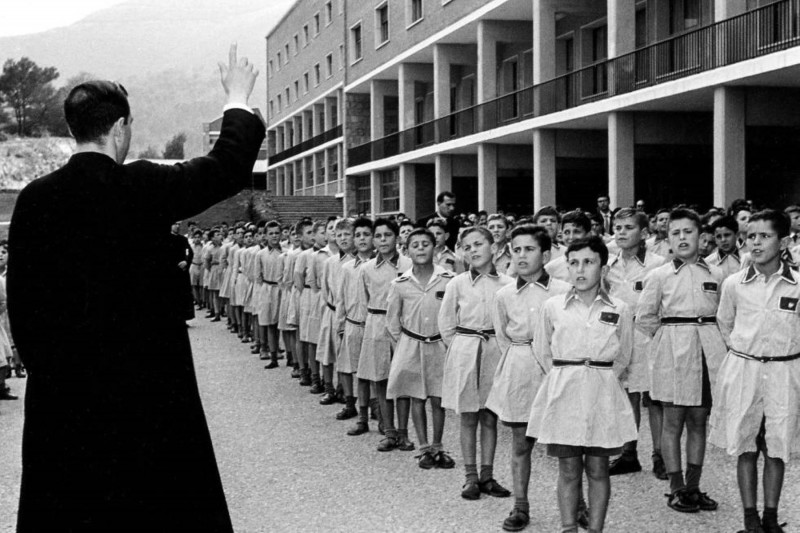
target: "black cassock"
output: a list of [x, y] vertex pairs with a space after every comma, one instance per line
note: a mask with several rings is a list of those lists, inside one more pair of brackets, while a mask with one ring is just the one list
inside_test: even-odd
[[9, 315], [17, 348], [29, 372], [25, 403], [22, 483], [17, 527], [19, 532], [78, 531], [165, 531], [174, 532], [233, 531], [196, 380], [191, 349], [183, 317], [183, 286], [174, 282], [170, 226], [174, 221], [193, 216], [247, 186], [264, 134], [263, 122], [245, 110], [226, 110], [220, 137], [210, 155], [171, 167], [142, 162], [122, 166], [101, 153], [75, 153], [64, 167], [31, 183], [20, 193], [10, 228], [10, 258], [7, 278]]
[[[181, 300], [184, 320], [190, 320], [195, 317], [194, 306], [194, 301], [189, 271], [189, 267], [192, 263], [194, 254], [187, 238], [178, 234], [170, 234], [170, 238], [173, 258], [171, 265], [173, 267], [174, 283], [178, 284], [181, 288], [182, 292]], [[181, 262], [185, 262], [187, 266], [184, 270], [178, 266]]]

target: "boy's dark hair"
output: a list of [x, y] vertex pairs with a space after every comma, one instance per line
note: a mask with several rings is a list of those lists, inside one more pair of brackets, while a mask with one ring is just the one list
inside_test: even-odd
[[437, 204], [440, 204], [444, 202], [445, 198], [455, 198], [455, 194], [449, 191], [443, 191], [436, 197]]
[[568, 260], [571, 253], [587, 248], [599, 254], [601, 262], [601, 266], [605, 266], [608, 261], [608, 249], [602, 238], [598, 236], [591, 236], [586, 238], [574, 241], [567, 249], [565, 254]]
[[335, 215], [331, 215], [327, 217], [327, 222], [326, 224], [337, 220], [342, 217], [340, 217]]
[[379, 218], [374, 221], [373, 230], [376, 231], [379, 226], [386, 226], [395, 236], [399, 236], [399, 227], [396, 222], [392, 221], [391, 219], [385, 218]]
[[513, 239], [519, 236], [529, 235], [537, 242], [542, 252], [550, 251], [552, 247], [552, 241], [546, 230], [543, 227], [525, 223], [527, 224], [516, 225], [511, 232], [510, 239], [513, 243]]
[[579, 210], [575, 210], [569, 212], [565, 214], [561, 222], [562, 227], [569, 223], [583, 229], [588, 234], [591, 230], [591, 222], [587, 216], [583, 212]]
[[559, 213], [554, 207], [550, 206], [545, 206], [538, 210], [534, 215], [533, 219], [534, 223], [538, 223], [539, 218], [543, 216], [552, 216], [556, 218], [557, 222], [561, 222], [561, 218]]
[[416, 236], [424, 236], [428, 238], [433, 246], [437, 245], [436, 244], [436, 240], [434, 235], [426, 228], [415, 228], [407, 237], [407, 243], [410, 243], [411, 239]]
[[219, 232], [219, 230], [217, 229], [211, 229], [208, 234], [208, 238], [211, 239], [215, 237]]
[[202, 230], [198, 229], [197, 229], [192, 233], [192, 237], [195, 237], [199, 235], [202, 237], [203, 233]]
[[733, 216], [725, 216], [718, 219], [710, 226], [714, 232], [720, 228], [726, 228], [735, 234], [738, 233], [738, 223]]
[[281, 229], [281, 227], [280, 223], [276, 220], [271, 220], [265, 224], [265, 229], [269, 230], [269, 229], [277, 227], [277, 228]]
[[372, 220], [368, 218], [364, 217], [359, 217], [361, 218], [356, 219], [353, 225], [353, 230], [354, 232], [359, 228], [365, 227], [370, 229], [372, 233], [374, 229], [374, 225]]
[[713, 227], [712, 226], [707, 224], [703, 224], [700, 229], [700, 234], [709, 234], [713, 236], [715, 231]]
[[765, 209], [755, 213], [750, 217], [749, 222], [761, 221], [770, 222], [773, 229], [781, 239], [790, 235], [791, 223], [788, 215], [784, 212], [773, 209]]
[[685, 208], [676, 208], [670, 212], [670, 216], [669, 221], [670, 223], [676, 220], [680, 220], [685, 219], [691, 220], [696, 226], [699, 232], [702, 225], [701, 219], [697, 212], [691, 209]]
[[437, 217], [438, 218], [433, 218], [428, 221], [425, 228], [430, 228], [434, 226], [438, 227], [446, 233], [448, 232], [447, 228], [447, 224], [445, 220]]
[[800, 205], [794, 204], [785, 208], [784, 212], [788, 215], [790, 215], [794, 213], [800, 213]]
[[314, 223], [311, 219], [305, 218], [299, 221], [296, 225], [295, 229], [298, 235], [301, 235], [304, 231], [305, 228], [310, 226], [313, 227]]
[[649, 226], [649, 220], [647, 215], [643, 212], [633, 208], [622, 208], [617, 211], [614, 216], [614, 220], [632, 218], [641, 229], [647, 229]]
[[475, 225], [466, 227], [460, 234], [460, 240], [465, 239], [469, 234], [474, 233], [480, 233], [483, 237], [487, 239], [490, 244], [494, 243], [494, 239], [490, 231], [484, 227]]
[[416, 226], [413, 221], [410, 221], [412, 220], [405, 218], [407, 219], [404, 219], [399, 223], [398, 228], [401, 228], [405, 226], [410, 226], [414, 227]]
[[671, 213], [672, 211], [671, 209], [667, 208], [661, 208], [656, 212], [655, 216], [657, 219], [658, 215], [659, 215], [663, 213]]
[[64, 103], [65, 119], [73, 136], [78, 143], [100, 142], [104, 136], [108, 134], [114, 123], [121, 118], [125, 118], [125, 124], [129, 124], [130, 114], [130, 109], [127, 92], [122, 85], [108, 81], [95, 80], [80, 84], [70, 91]]
[[483, 216], [484, 216], [488, 217], [489, 215], [487, 211], [485, 210], [480, 210], [479, 212], [478, 210], [477, 217], [479, 218]]

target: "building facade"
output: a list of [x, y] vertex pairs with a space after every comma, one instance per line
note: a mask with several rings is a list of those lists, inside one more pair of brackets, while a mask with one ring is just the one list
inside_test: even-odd
[[[345, 213], [388, 214], [402, 212], [415, 219], [433, 212], [436, 193], [449, 189], [456, 194], [459, 209], [528, 213], [544, 205], [591, 208], [599, 195], [609, 194], [612, 207], [632, 205], [640, 197], [651, 208], [683, 202], [701, 206], [726, 205], [739, 196], [778, 206], [797, 202], [800, 184], [794, 177], [800, 133], [800, 0], [335, 0], [331, 2], [299, 0], [268, 38], [269, 134], [271, 159], [268, 181], [275, 192], [286, 194], [340, 194]], [[308, 21], [314, 30], [317, 11], [325, 22], [329, 4], [333, 14], [330, 37], [320, 38], [312, 55], [294, 54], [292, 35], [299, 32], [302, 45]], [[293, 94], [294, 81], [315, 70], [333, 53], [335, 72], [307, 94]], [[338, 165], [336, 179], [323, 168], [335, 159]], [[284, 64], [287, 45], [292, 59]]]

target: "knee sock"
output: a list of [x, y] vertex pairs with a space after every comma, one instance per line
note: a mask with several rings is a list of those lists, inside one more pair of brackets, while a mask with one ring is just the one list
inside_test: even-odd
[[332, 382], [325, 381], [325, 392], [331, 395], [335, 395], [335, 388]]
[[515, 497], [514, 508], [523, 511], [528, 515], [530, 508], [528, 499], [525, 497]]
[[669, 479], [670, 487], [670, 491], [673, 493], [678, 490], [686, 488], [683, 476], [683, 472], [680, 470], [676, 472], [667, 473]]
[[[745, 529], [757, 530], [760, 525], [760, 521], [758, 511], [756, 508], [744, 508], [744, 521]], [[765, 510], [765, 518], [766, 516], [766, 508]]]
[[686, 477], [686, 489], [699, 489], [701, 475], [702, 473], [702, 465], [687, 464]]
[[[763, 524], [765, 525], [778, 526], [777, 507], [765, 507], [763, 513]], [[757, 518], [757, 511], [756, 516]]]
[[[356, 397], [352, 396], [348, 396], [347, 398], [346, 396], [346, 406], [348, 409], [353, 408], [355, 408], [356, 402]], [[364, 408], [364, 412], [365, 418], [367, 415], [367, 408]]]
[[478, 476], [477, 465], [473, 464], [465, 464], [466, 480], [469, 483], [478, 483]]
[[479, 478], [481, 482], [485, 482], [493, 478], [493, 465], [481, 465], [480, 472], [480, 478]]
[[408, 429], [397, 429], [397, 433], [398, 439], [403, 440], [408, 440]]
[[367, 423], [369, 415], [368, 410], [369, 410], [368, 406], [359, 406], [358, 411], [359, 411], [358, 420], [360, 422]]

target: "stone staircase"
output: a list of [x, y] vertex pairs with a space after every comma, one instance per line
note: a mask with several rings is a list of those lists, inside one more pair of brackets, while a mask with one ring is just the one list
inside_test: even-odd
[[271, 206], [283, 223], [294, 223], [303, 217], [309, 217], [316, 220], [320, 219], [325, 219], [330, 216], [342, 216], [343, 212], [342, 199], [331, 196], [273, 196], [271, 199]]

